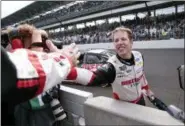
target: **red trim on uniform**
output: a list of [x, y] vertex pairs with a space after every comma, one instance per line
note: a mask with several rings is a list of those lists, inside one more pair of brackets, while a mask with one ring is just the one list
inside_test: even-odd
[[135, 100], [129, 102], [133, 103], [137, 103], [143, 96], [143, 94]]
[[142, 85], [142, 89], [148, 90], [149, 88], [149, 86], [147, 85], [143, 86]]
[[96, 76], [94, 73], [93, 73], [90, 80], [88, 84], [89, 85], [93, 82]]
[[117, 93], [113, 92], [113, 97], [117, 100], [119, 100], [120, 99]]
[[41, 94], [39, 93], [43, 92], [44, 87], [45, 85], [46, 79], [46, 75], [40, 62], [39, 61], [39, 60], [36, 54], [32, 53], [31, 51], [27, 50], [28, 54], [28, 58], [36, 70], [38, 74], [39, 78], [38, 82], [39, 80], [39, 88], [37, 92], [35, 93], [37, 94]]
[[143, 75], [144, 85], [147, 85], [146, 78], [144, 74]]
[[31, 87], [35, 86], [39, 84], [39, 80], [37, 79], [25, 79], [23, 80], [18, 80], [17, 85], [18, 88], [26, 88], [24, 87], [28, 88], [26, 87]]
[[28, 54], [28, 58], [34, 67], [37, 71], [39, 77], [37, 78], [39, 79], [33, 78], [31, 78], [22, 80], [18, 80], [17, 85], [18, 88], [27, 88], [32, 87], [38, 85], [39, 85], [39, 88], [36, 94], [40, 94], [42, 92], [45, 85], [46, 77], [45, 72], [44, 72], [42, 67], [37, 56], [37, 55], [34, 54], [27, 50]]
[[76, 68], [72, 68], [70, 72], [67, 77], [68, 80], [76, 80], [77, 76], [77, 69]]
[[23, 48], [23, 44], [21, 40], [22, 39], [13, 39], [11, 43], [12, 49], [16, 49]]

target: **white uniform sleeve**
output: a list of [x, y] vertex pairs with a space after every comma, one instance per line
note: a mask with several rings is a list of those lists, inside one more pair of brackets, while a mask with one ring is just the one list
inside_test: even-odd
[[83, 68], [73, 67], [75, 68], [72, 68], [67, 78], [69, 80], [74, 80], [72, 81], [82, 85], [87, 85], [91, 83], [95, 77], [95, 76], [93, 72]]
[[65, 57], [58, 53], [52, 53], [48, 54], [40, 52], [36, 52], [24, 49], [17, 49], [19, 50], [14, 50], [12, 53], [8, 52], [9, 57], [13, 64], [15, 65], [17, 73], [17, 80], [18, 78], [17, 87], [20, 88], [28, 88], [37, 85], [39, 85], [39, 90], [38, 88], [37, 94], [39, 94], [51, 88], [57, 84], [61, 83], [64, 79], [66, 79], [71, 69], [71, 63], [69, 59]]

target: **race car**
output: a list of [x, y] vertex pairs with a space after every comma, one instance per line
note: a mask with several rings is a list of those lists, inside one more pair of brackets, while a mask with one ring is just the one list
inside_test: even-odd
[[100, 66], [101, 66], [106, 63], [106, 62], [111, 56], [115, 55], [115, 52], [111, 50], [105, 49], [91, 49], [93, 50], [89, 50], [82, 52], [82, 53], [79, 59], [80, 62], [78, 66], [92, 71], [96, 71], [96, 69]]

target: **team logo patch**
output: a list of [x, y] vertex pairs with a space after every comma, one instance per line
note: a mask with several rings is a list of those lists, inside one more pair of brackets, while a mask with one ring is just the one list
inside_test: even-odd
[[138, 62], [137, 61], [136, 66], [143, 66], [143, 62]]
[[58, 63], [62, 66], [63, 66], [65, 65], [61, 62]]
[[141, 73], [139, 72], [143, 71], [143, 67], [142, 67], [138, 69], [137, 68], [136, 73]]
[[31, 76], [34, 76], [36, 74], [35, 71], [30, 71], [27, 73]]
[[127, 72], [128, 73], [129, 73], [133, 70], [129, 69], [125, 71]]
[[141, 59], [138, 58], [136, 58], [135, 61], [137, 62]]
[[118, 72], [117, 71], [116, 76], [117, 78], [121, 78], [127, 76], [126, 72], [122, 72], [124, 71], [120, 72], [122, 71]]
[[118, 68], [122, 71], [125, 71], [127, 69], [126, 65], [124, 65]]

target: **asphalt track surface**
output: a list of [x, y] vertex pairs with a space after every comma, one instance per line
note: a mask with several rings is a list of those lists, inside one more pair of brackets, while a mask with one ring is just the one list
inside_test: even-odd
[[[168, 105], [172, 104], [175, 105], [183, 110], [184, 110], [184, 90], [180, 89], [178, 77], [177, 67], [180, 65], [184, 64], [184, 49], [147, 49], [143, 50], [137, 50], [144, 54], [144, 66], [146, 77], [149, 83], [150, 87], [158, 98], [159, 98]], [[112, 88], [110, 87], [103, 88], [99, 86], [88, 86], [78, 85], [64, 84], [64, 85], [81, 90], [92, 92], [94, 97], [97, 96], [101, 96], [112, 97]], [[146, 101], [146, 105], [150, 107], [154, 107], [147, 99]]]

